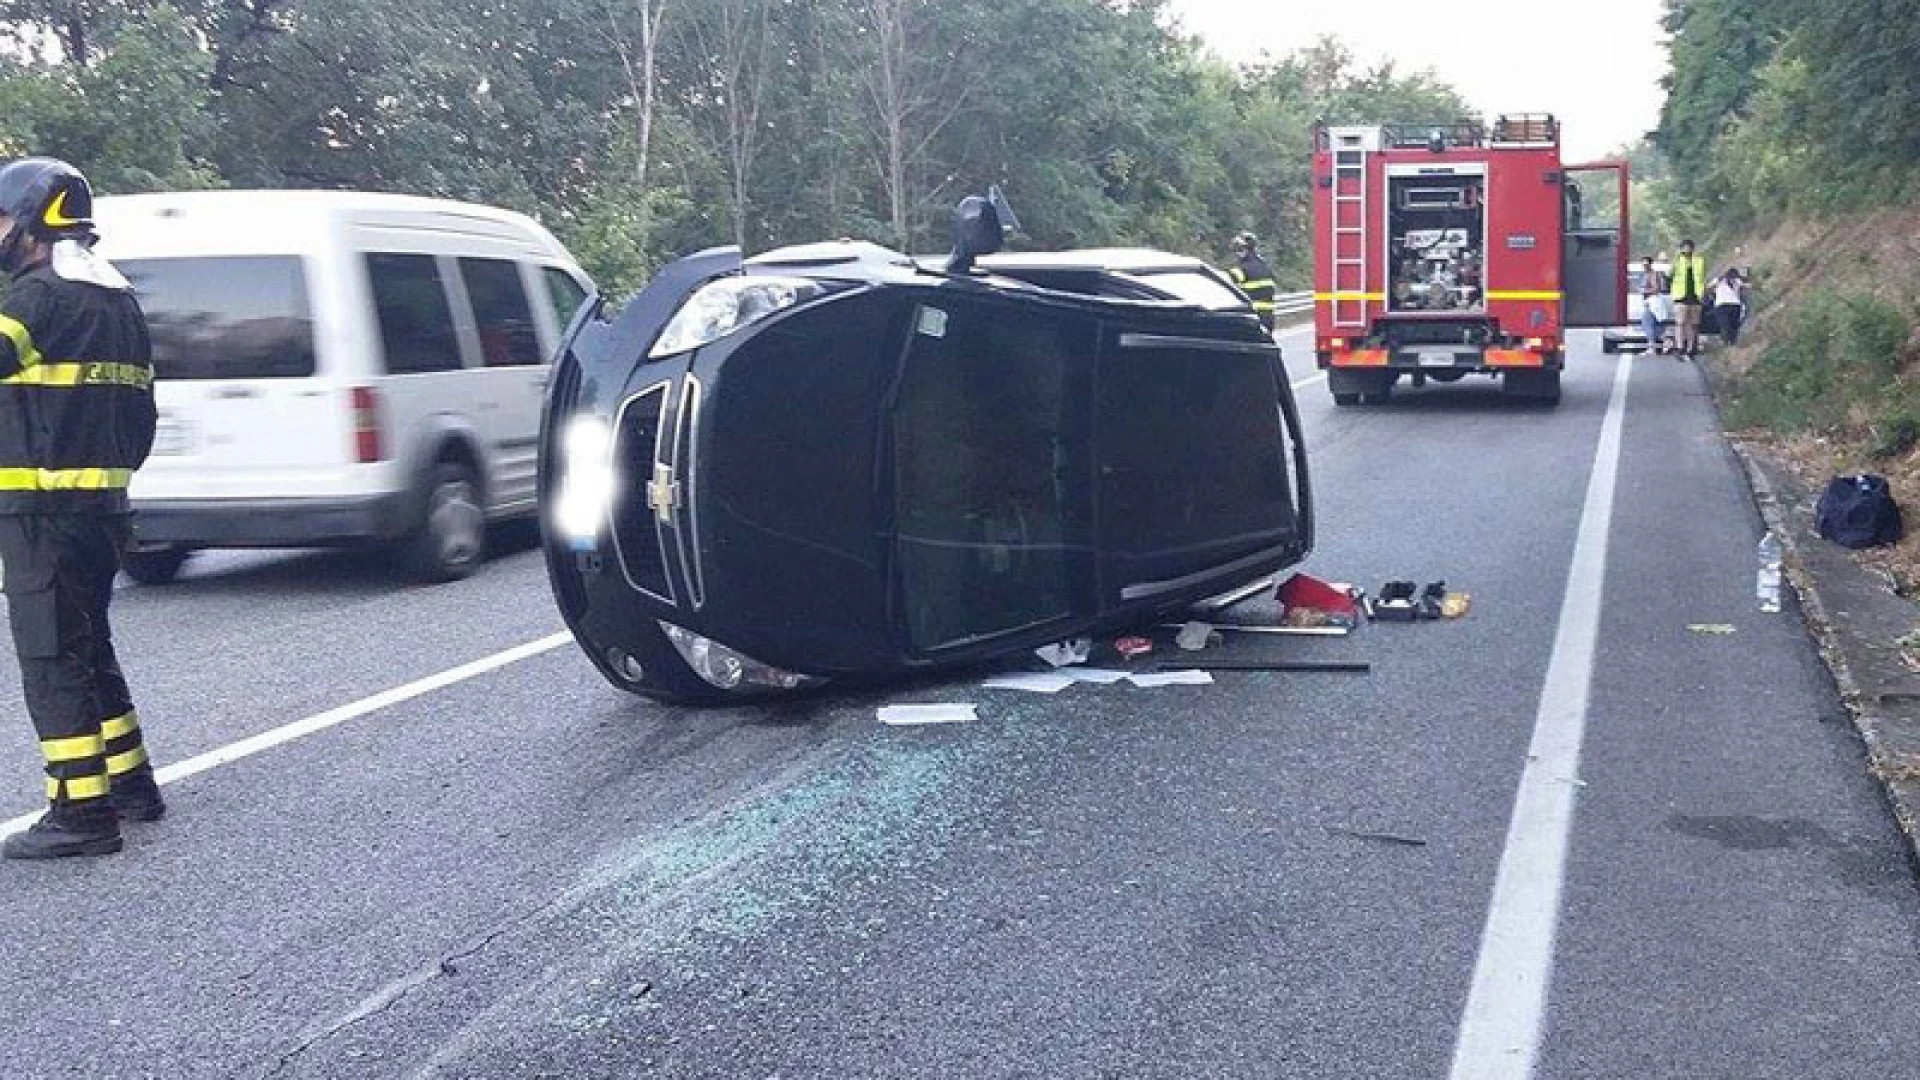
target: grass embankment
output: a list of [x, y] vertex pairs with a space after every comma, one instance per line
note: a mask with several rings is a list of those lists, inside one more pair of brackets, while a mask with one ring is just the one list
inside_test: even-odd
[[1889, 573], [1902, 593], [1920, 589], [1920, 206], [1816, 224], [1788, 224], [1757, 240], [1730, 262], [1750, 264], [1754, 274], [1752, 319], [1739, 347], [1721, 350], [1716, 360], [1725, 382], [1724, 420], [1738, 435], [1767, 443], [1816, 491], [1831, 476], [1870, 471], [1887, 477], [1908, 521], [1909, 538], [1895, 549], [1871, 553], [1864, 558]]

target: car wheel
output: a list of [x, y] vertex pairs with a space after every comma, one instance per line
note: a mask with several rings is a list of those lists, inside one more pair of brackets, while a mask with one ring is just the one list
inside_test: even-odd
[[121, 568], [129, 578], [139, 584], [151, 586], [164, 585], [173, 582], [192, 553], [184, 549], [164, 548], [148, 551], [128, 552], [123, 556]]
[[448, 462], [436, 465], [430, 480], [423, 519], [410, 541], [409, 560], [414, 574], [428, 581], [441, 582], [457, 580], [471, 575], [485, 558], [486, 522], [478, 483], [472, 470], [464, 464]]

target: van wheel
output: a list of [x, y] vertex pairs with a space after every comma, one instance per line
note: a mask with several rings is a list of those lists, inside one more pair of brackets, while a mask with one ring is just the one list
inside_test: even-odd
[[179, 572], [191, 555], [190, 551], [173, 548], [164, 548], [148, 551], [125, 553], [120, 566], [129, 578], [141, 585], [155, 586], [168, 584], [175, 580]]
[[435, 466], [430, 483], [424, 517], [417, 532], [409, 541], [408, 561], [414, 573], [427, 581], [442, 582], [467, 578], [478, 568], [485, 556], [486, 522], [477, 481], [471, 468], [459, 463], [444, 462]]

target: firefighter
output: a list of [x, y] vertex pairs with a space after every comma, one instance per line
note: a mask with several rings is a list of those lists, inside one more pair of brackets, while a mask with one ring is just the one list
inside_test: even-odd
[[1257, 252], [1257, 239], [1251, 232], [1243, 232], [1234, 237], [1229, 245], [1237, 263], [1228, 273], [1236, 286], [1247, 295], [1263, 326], [1270, 331], [1275, 327], [1276, 288], [1271, 267]]
[[0, 556], [11, 631], [29, 712], [45, 762], [48, 811], [35, 824], [4, 841], [6, 859], [34, 859], [107, 854], [122, 848], [121, 819], [156, 821], [165, 811], [125, 679], [116, 660], [107, 619], [113, 582], [130, 530], [128, 482], [151, 450], [156, 420], [148, 327], [127, 281], [93, 252], [92, 194], [79, 171], [60, 160], [27, 157], [0, 167], [0, 264], [12, 279], [0, 304]]

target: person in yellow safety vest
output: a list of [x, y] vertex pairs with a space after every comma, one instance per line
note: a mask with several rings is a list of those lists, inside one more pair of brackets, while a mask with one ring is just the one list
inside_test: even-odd
[[1271, 331], [1275, 326], [1276, 287], [1271, 267], [1257, 252], [1257, 239], [1251, 232], [1243, 232], [1233, 238], [1230, 245], [1237, 264], [1229, 270], [1229, 275], [1235, 284], [1249, 299], [1256, 314], [1265, 328]]
[[1683, 242], [1670, 271], [1671, 295], [1674, 303], [1676, 356], [1695, 357], [1698, 353], [1702, 311], [1708, 294], [1705, 260], [1695, 252], [1693, 241], [1689, 239]]
[[36, 730], [46, 770], [47, 812], [28, 829], [8, 837], [0, 851], [9, 860], [109, 854], [123, 847], [120, 819], [157, 820], [165, 811], [129, 691], [113, 648], [108, 618], [113, 581], [130, 534], [128, 484], [151, 450], [157, 421], [148, 326], [128, 281], [93, 251], [92, 192], [83, 175], [63, 161], [27, 157], [0, 167], [0, 265], [12, 279], [0, 308], [0, 562], [27, 712]]

